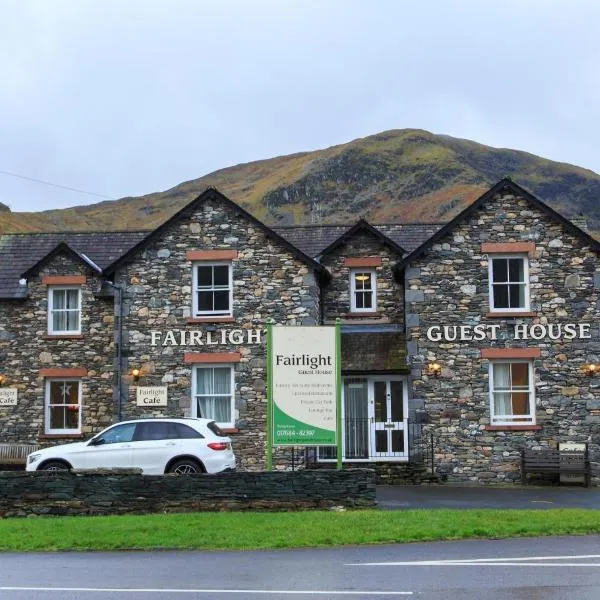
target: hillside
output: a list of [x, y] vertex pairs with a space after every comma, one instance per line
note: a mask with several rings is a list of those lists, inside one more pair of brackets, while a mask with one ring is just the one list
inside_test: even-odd
[[583, 214], [588, 217], [592, 229], [600, 231], [600, 176], [592, 171], [514, 150], [494, 148], [470, 141], [413, 129], [388, 131], [327, 149], [290, 155], [229, 167], [181, 184], [163, 192], [66, 209], [31, 213], [16, 213], [0, 210], [0, 231], [29, 231], [135, 229], [155, 227], [208, 186], [214, 186], [258, 217], [272, 224], [350, 222], [361, 216], [376, 222], [447, 221], [500, 178], [508, 176], [540, 197], [565, 216]]

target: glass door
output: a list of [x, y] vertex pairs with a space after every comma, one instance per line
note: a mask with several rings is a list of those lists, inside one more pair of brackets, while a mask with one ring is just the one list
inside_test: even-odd
[[372, 379], [370, 389], [370, 400], [369, 404], [371, 427], [371, 458], [403, 458], [408, 456], [407, 407], [407, 400], [406, 387], [401, 379]]

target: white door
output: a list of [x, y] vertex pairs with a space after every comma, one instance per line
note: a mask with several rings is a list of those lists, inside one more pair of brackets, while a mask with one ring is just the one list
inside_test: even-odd
[[370, 419], [370, 457], [389, 460], [408, 458], [408, 445], [407, 416], [408, 408], [406, 382], [401, 378], [372, 378], [370, 382], [369, 399]]

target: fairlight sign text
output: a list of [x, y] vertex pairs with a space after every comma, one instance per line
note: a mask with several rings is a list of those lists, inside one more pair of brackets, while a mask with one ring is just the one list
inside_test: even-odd
[[202, 346], [225, 345], [262, 344], [263, 331], [259, 329], [222, 329], [217, 331], [185, 330], [150, 331], [151, 339], [151, 346]]

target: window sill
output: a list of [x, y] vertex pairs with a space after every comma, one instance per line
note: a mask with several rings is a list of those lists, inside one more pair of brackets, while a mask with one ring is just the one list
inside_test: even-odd
[[381, 318], [383, 315], [379, 312], [348, 312], [343, 317], [352, 319], [357, 318]]
[[535, 431], [543, 429], [541, 425], [527, 424], [528, 425], [522, 424], [524, 425], [486, 425], [483, 430], [490, 431]]
[[41, 339], [48, 340], [58, 339], [59, 340], [69, 340], [82, 339], [84, 338], [83, 334], [48, 334], [41, 337]]
[[209, 316], [205, 317], [188, 318], [185, 323], [189, 324], [215, 323], [234, 323], [235, 321], [234, 317], [230, 316], [218, 316], [212, 317]]
[[223, 433], [230, 434], [235, 434], [240, 432], [240, 430], [238, 428], [234, 427], [220, 427], [220, 429]]
[[538, 316], [537, 313], [532, 312], [528, 311], [512, 312], [503, 312], [497, 311], [499, 312], [489, 312], [485, 315], [487, 319], [488, 318], [501, 318], [524, 317], [534, 317]]
[[85, 437], [83, 433], [67, 433], [61, 434], [57, 433], [55, 434], [42, 434], [37, 437], [40, 439], [65, 439], [63, 438], [81, 439]]

